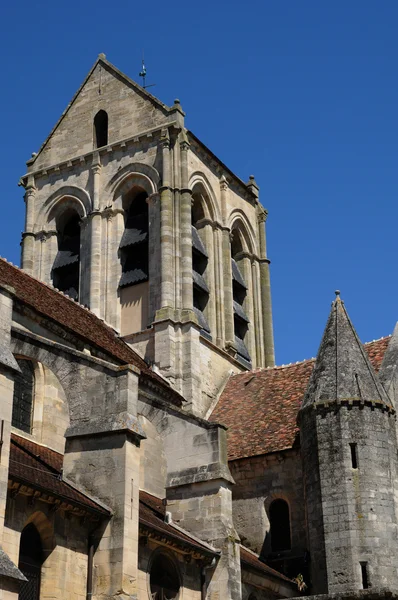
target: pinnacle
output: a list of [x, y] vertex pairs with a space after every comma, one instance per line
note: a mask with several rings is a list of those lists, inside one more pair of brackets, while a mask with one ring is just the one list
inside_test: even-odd
[[333, 303], [320, 346], [314, 367], [303, 402], [302, 408], [314, 403], [327, 401], [356, 400], [363, 402], [382, 402], [391, 407], [391, 403], [373, 368], [353, 326], [338, 292]]

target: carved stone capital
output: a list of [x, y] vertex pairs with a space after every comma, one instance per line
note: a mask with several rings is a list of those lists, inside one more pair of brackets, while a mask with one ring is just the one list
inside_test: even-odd
[[268, 215], [268, 211], [265, 209], [259, 212], [257, 216], [257, 220], [259, 224], [261, 223], [265, 223], [267, 219]]
[[148, 196], [146, 200], [147, 204], [150, 205], [156, 205], [160, 198], [160, 196], [159, 192], [154, 192], [154, 193]]
[[222, 175], [220, 179], [220, 188], [222, 191], [226, 191], [228, 188], [229, 187], [228, 182], [225, 176], [226, 175]]

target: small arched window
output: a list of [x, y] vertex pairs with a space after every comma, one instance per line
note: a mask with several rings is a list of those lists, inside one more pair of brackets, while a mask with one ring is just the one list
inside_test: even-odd
[[53, 265], [52, 276], [54, 286], [75, 300], [78, 300], [79, 294], [80, 264], [80, 219], [77, 213], [73, 210], [66, 210], [60, 217], [57, 222], [58, 251]]
[[31, 434], [32, 426], [32, 418], [35, 382], [33, 365], [31, 361], [26, 359], [16, 358], [20, 371], [16, 375], [14, 381], [13, 406], [12, 417], [12, 426]]
[[210, 328], [204, 313], [209, 300], [209, 296], [210, 292], [204, 277], [208, 264], [208, 255], [197, 228], [197, 223], [205, 217], [202, 205], [201, 200], [193, 195], [192, 218], [192, 265], [193, 287], [193, 307], [202, 331], [206, 334], [210, 335]]
[[180, 584], [180, 580], [177, 569], [172, 560], [162, 553], [159, 553], [153, 561], [150, 571], [150, 587], [152, 600], [177, 600], [179, 596]]
[[108, 115], [106, 111], [101, 110], [95, 115], [94, 122], [94, 148], [100, 148], [108, 144]]
[[278, 552], [292, 549], [291, 548], [291, 539], [289, 505], [282, 499], [277, 499], [271, 503], [269, 510], [270, 529], [271, 539], [271, 546], [272, 552]]
[[40, 590], [41, 570], [44, 559], [42, 544], [40, 536], [36, 528], [33, 524], [29, 524], [23, 530], [21, 534], [20, 543], [19, 562], [18, 567], [25, 576], [27, 581], [21, 582], [19, 590], [19, 598], [25, 598], [31, 600], [39, 600], [40, 596]]
[[249, 320], [243, 307], [247, 292], [247, 286], [240, 268], [239, 263], [243, 249], [241, 239], [238, 231], [234, 231], [232, 235], [231, 253], [232, 269], [233, 305], [235, 342], [237, 349], [238, 356], [250, 364], [251, 359], [245, 343], [245, 338], [248, 331]]

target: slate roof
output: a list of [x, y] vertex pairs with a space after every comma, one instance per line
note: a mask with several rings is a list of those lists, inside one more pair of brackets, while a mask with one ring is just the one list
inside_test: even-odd
[[[304, 396], [314, 364], [315, 359], [310, 359], [295, 364], [241, 373], [230, 378], [210, 418], [211, 421], [222, 423], [228, 427], [228, 460], [234, 460], [289, 449], [299, 444], [298, 429], [296, 424], [297, 414]], [[363, 345], [375, 370], [379, 369], [390, 338], [386, 337]]]
[[182, 399], [161, 376], [154, 372], [138, 354], [120, 338], [116, 335], [115, 331], [90, 311], [50, 286], [36, 279], [0, 257], [0, 285], [7, 285], [13, 287], [17, 298], [26, 305], [46, 317], [56, 322], [69, 331], [88, 342], [121, 364], [131, 364], [140, 369], [141, 373], [169, 390], [178, 404], [182, 404]]
[[110, 517], [110, 512], [67, 482], [62, 480], [63, 455], [55, 451], [12, 433], [11, 438], [9, 468], [9, 479], [61, 499], [72, 505], [97, 514], [103, 517]]

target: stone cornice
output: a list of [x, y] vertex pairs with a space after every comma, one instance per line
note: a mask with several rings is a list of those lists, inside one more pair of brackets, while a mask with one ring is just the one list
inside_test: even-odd
[[378, 409], [392, 416], [395, 416], [396, 412], [393, 407], [378, 399], [373, 400], [371, 401], [358, 398], [348, 398], [346, 399], [336, 399], [324, 400], [308, 404], [304, 407], [300, 408], [298, 415], [298, 423], [300, 420], [300, 416], [309, 412], [320, 412], [318, 413], [334, 412], [342, 407], [344, 407], [351, 411], [354, 407], [362, 409], [366, 407], [372, 410]]
[[128, 145], [133, 145], [145, 139], [151, 140], [155, 134], [160, 134], [164, 130], [166, 125], [167, 129], [173, 129], [181, 130], [176, 120], [171, 122], [154, 127], [143, 131], [133, 136], [112, 142], [101, 148], [93, 150], [89, 152], [63, 161], [49, 166], [44, 166], [34, 171], [29, 171], [21, 177], [18, 185], [25, 187], [27, 186], [28, 178], [38, 178], [53, 173], [59, 173], [79, 164], [84, 164], [89, 163], [89, 167], [94, 167], [98, 162], [98, 157], [108, 154], [112, 154], [115, 151], [124, 148]]

